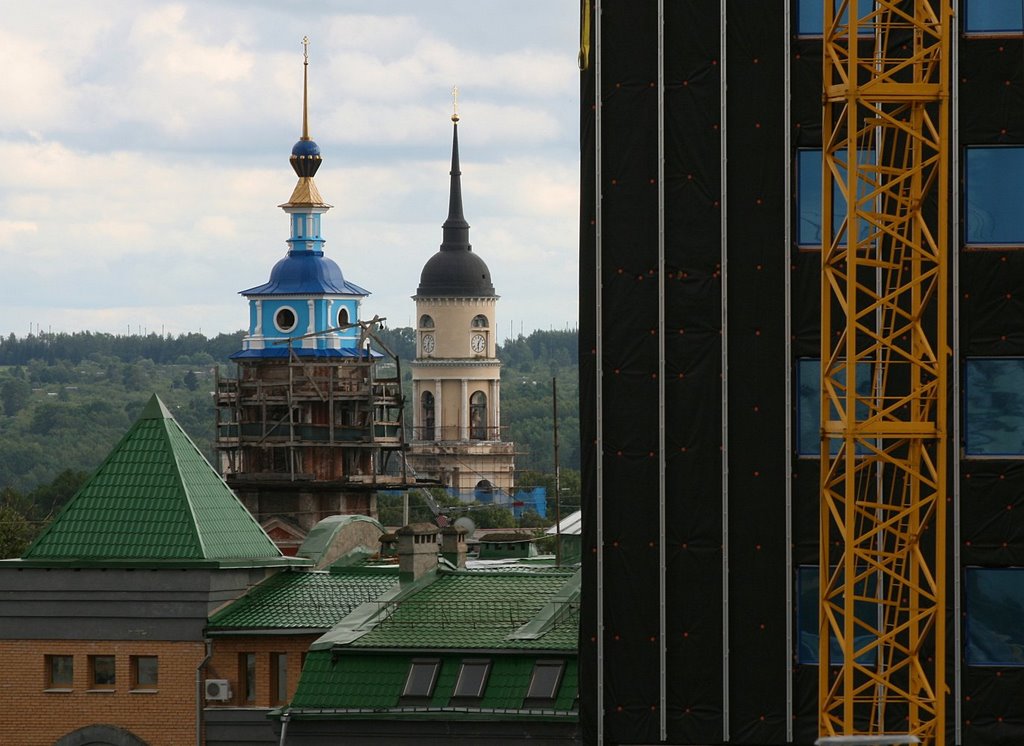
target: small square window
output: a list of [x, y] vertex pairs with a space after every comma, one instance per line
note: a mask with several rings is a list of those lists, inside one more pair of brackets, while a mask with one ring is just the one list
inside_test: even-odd
[[158, 684], [158, 660], [157, 656], [131, 656], [132, 680], [132, 689], [155, 689]]
[[556, 698], [564, 670], [565, 664], [563, 660], [538, 660], [534, 666], [526, 697], [527, 700], [543, 700], [552, 701]]
[[965, 453], [969, 456], [1024, 456], [1024, 358], [966, 359], [965, 366], [964, 416], [965, 426]]
[[452, 697], [463, 698], [481, 698], [489, 675], [490, 660], [464, 660], [460, 668]]
[[964, 29], [967, 33], [992, 34], [1019, 33], [1024, 30], [1024, 7], [1019, 0], [963, 0]]
[[411, 664], [401, 697], [416, 698], [430, 697], [433, 693], [440, 667], [440, 659], [414, 659]]
[[113, 688], [116, 684], [115, 656], [109, 655], [95, 655], [89, 657], [90, 680], [93, 688]]
[[1020, 210], [1021, 196], [1024, 191], [1024, 146], [987, 146], [983, 147], [968, 147], [965, 151], [965, 241], [968, 245], [985, 246], [1019, 245], [1024, 243], [1024, 212]]
[[974, 567], [965, 569], [966, 649], [966, 663], [973, 666], [1024, 666], [1024, 627], [1021, 610], [1024, 606], [1024, 568], [990, 568]]
[[45, 655], [46, 677], [46, 689], [70, 689], [73, 685], [73, 656], [69, 655]]

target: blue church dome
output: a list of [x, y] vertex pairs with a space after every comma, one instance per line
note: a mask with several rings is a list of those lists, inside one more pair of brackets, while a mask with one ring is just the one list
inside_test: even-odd
[[289, 254], [277, 262], [271, 272], [268, 282], [241, 292], [242, 295], [311, 294], [315, 295], [326, 294], [369, 295], [368, 291], [352, 283], [346, 281], [338, 264], [331, 259], [317, 253], [309, 252], [296, 252]]
[[292, 156], [303, 157], [319, 157], [321, 153], [319, 146], [315, 141], [308, 139], [300, 139], [293, 147], [291, 152]]

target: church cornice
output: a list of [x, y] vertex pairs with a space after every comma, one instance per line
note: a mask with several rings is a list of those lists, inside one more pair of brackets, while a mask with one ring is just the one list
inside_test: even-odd
[[471, 358], [465, 359], [447, 358], [443, 359], [419, 358], [408, 362], [408, 364], [413, 367], [431, 368], [434, 367], [501, 367], [501, 361], [495, 358], [477, 359]]

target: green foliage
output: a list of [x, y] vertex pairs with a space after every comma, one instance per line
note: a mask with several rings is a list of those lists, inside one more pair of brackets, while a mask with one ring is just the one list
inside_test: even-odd
[[199, 380], [195, 372], [191, 369], [186, 372], [183, 378], [183, 383], [189, 391], [196, 391], [199, 384]]
[[20, 557], [28, 547], [34, 537], [34, 532], [32, 526], [24, 516], [13, 507], [3, 504], [0, 508], [0, 558], [13, 558]]
[[3, 402], [4, 414], [8, 416], [14, 416], [24, 408], [28, 402], [31, 395], [31, 386], [21, 378], [13, 377], [4, 381], [0, 389], [0, 396]]
[[[213, 389], [213, 361], [224, 361], [241, 347], [242, 332], [207, 338], [200, 334], [187, 334], [174, 337], [154, 334], [126, 336], [80, 332], [72, 334], [45, 334], [0, 338], [0, 398], [5, 416], [0, 418], [0, 489], [18, 490], [26, 494], [55, 480], [66, 482], [65, 473], [87, 474], [96, 468], [133, 422], [153, 392], [158, 394], [199, 448], [212, 460], [214, 412], [208, 392]], [[41, 520], [71, 495], [62, 494], [39, 500], [45, 504], [42, 515], [29, 515], [29, 521]], [[189, 388], [190, 372], [196, 387]]]

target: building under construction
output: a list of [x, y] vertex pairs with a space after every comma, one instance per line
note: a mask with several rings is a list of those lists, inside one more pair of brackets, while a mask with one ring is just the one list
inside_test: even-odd
[[289, 516], [306, 532], [320, 519], [338, 513], [376, 514], [375, 490], [402, 488], [408, 483], [402, 457], [402, 397], [398, 359], [385, 357], [367, 348], [359, 355], [336, 359], [301, 356], [295, 349], [302, 339], [286, 346], [287, 355], [279, 359], [238, 359], [236, 377], [217, 377], [217, 444], [222, 475], [261, 523], [274, 516]]
[[408, 484], [402, 460], [403, 438], [401, 377], [398, 360], [375, 335], [383, 320], [361, 321], [361, 308], [368, 291], [346, 279], [338, 263], [325, 255], [320, 217], [329, 210], [313, 179], [321, 163], [321, 150], [308, 134], [307, 59], [304, 65], [302, 136], [292, 149], [290, 163], [299, 179], [288, 201], [280, 206], [288, 216], [290, 230], [286, 254], [273, 267], [267, 282], [240, 292], [249, 303], [249, 325], [240, 350], [230, 356], [238, 371], [236, 377], [216, 376], [217, 427], [215, 445], [219, 455], [221, 473], [261, 524], [281, 546], [297, 546], [308, 530], [322, 518], [339, 513], [376, 514], [375, 490], [402, 488]]
[[585, 742], [627, 744], [810, 744], [824, 734], [913, 734], [933, 744], [1024, 743], [1024, 303], [1024, 5], [1014, 0], [876, 0], [762, 2], [586, 0], [582, 1], [581, 434], [584, 450], [584, 606], [580, 642], [581, 718]]

